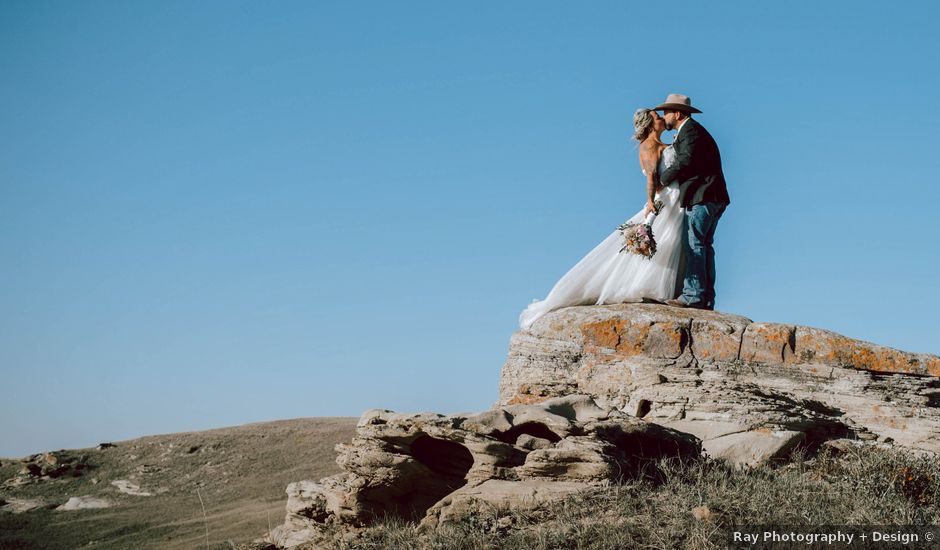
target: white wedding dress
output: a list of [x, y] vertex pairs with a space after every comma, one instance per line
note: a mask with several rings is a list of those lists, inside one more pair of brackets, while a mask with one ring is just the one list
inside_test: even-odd
[[[544, 300], [532, 302], [521, 314], [519, 320], [521, 328], [526, 329], [536, 320], [548, 312], [564, 307], [582, 305], [639, 302], [645, 298], [660, 301], [673, 298], [677, 295], [677, 276], [683, 260], [684, 212], [679, 201], [681, 190], [674, 184], [663, 188], [656, 196], [663, 204], [651, 225], [658, 251], [650, 259], [634, 254], [620, 251], [624, 244], [624, 239], [620, 230], [615, 230], [581, 260], [558, 281]], [[675, 150], [670, 146], [665, 148], [660, 158], [659, 173], [675, 162]], [[642, 210], [627, 221], [639, 224], [645, 221], [646, 216]]]

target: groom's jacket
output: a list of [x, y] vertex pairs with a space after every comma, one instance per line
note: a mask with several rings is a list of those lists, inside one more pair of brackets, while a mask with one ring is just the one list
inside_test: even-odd
[[673, 146], [676, 153], [676, 161], [659, 176], [663, 186], [676, 182], [683, 191], [682, 206], [688, 208], [693, 205], [708, 202], [723, 204], [729, 204], [730, 202], [722, 169], [719, 150], [715, 141], [705, 128], [693, 119], [689, 118], [683, 125]]

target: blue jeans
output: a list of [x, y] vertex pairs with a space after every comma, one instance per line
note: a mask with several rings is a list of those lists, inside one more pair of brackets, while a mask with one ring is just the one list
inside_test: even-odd
[[687, 304], [710, 309], [714, 309], [715, 291], [715, 270], [713, 240], [718, 221], [727, 205], [716, 203], [700, 203], [688, 209], [685, 223], [687, 235], [686, 244], [686, 265], [681, 300]]

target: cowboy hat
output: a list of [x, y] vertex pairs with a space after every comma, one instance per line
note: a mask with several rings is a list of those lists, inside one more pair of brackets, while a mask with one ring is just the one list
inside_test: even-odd
[[655, 111], [669, 110], [682, 111], [688, 113], [701, 113], [701, 111], [691, 105], [691, 101], [689, 97], [681, 94], [669, 94], [664, 103], [651, 109]]

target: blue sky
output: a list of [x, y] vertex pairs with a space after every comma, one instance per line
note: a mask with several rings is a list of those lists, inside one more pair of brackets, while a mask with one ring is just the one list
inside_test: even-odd
[[718, 309], [759, 320], [816, 326], [909, 351], [940, 353], [937, 341], [940, 169], [937, 3], [675, 2], [488, 2], [6, 2], [0, 12], [0, 456], [92, 445], [102, 441], [303, 416], [357, 416], [368, 408], [454, 412], [486, 409], [496, 401], [498, 377], [519, 312], [643, 204], [644, 183], [630, 138], [632, 110], [658, 103], [670, 92], [686, 93], [705, 112], [697, 117], [720, 142], [732, 203], [717, 229]]

